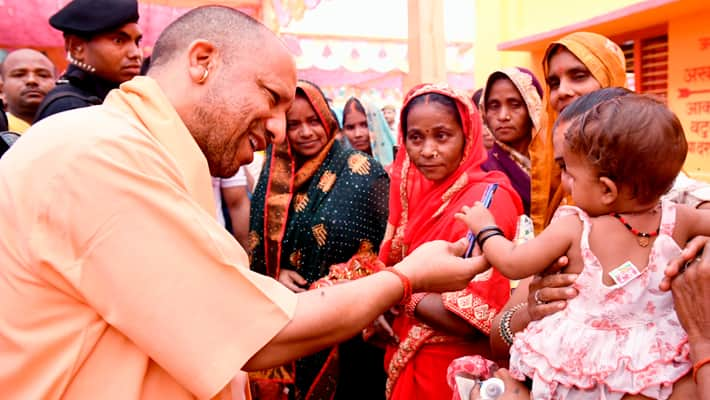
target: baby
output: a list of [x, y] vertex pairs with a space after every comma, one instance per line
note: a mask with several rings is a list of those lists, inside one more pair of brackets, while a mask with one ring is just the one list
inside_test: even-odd
[[620, 399], [628, 393], [663, 399], [670, 397], [674, 384], [691, 370], [686, 336], [673, 309], [672, 295], [658, 289], [667, 262], [677, 257], [688, 239], [694, 236], [710, 234], [710, 213], [660, 200], [680, 171], [687, 153], [687, 144], [679, 119], [664, 105], [646, 96], [628, 95], [601, 103], [574, 121], [565, 133], [562, 157], [556, 160], [563, 171], [562, 182], [576, 205], [561, 207], [552, 223], [537, 238], [517, 246], [502, 235], [490, 213], [480, 203], [457, 214], [477, 236], [477, 243], [493, 266], [510, 279], [519, 279], [542, 272], [561, 256], [568, 256], [569, 264], [565, 272], [580, 274], [575, 284], [579, 293], [564, 310], [532, 323], [516, 337], [511, 351], [510, 372], [517, 379], [533, 378], [532, 399]]

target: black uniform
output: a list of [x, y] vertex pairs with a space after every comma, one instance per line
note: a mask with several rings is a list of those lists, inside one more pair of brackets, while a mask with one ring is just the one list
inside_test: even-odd
[[39, 107], [33, 123], [54, 114], [72, 109], [85, 107], [102, 103], [109, 91], [119, 86], [119, 84], [105, 80], [93, 74], [87, 72], [73, 65], [70, 65], [64, 75], [57, 81], [57, 85], [48, 93]]
[[[49, 19], [50, 25], [68, 35], [75, 35], [89, 40], [96, 35], [116, 29], [128, 23], [137, 22], [139, 17], [137, 0], [73, 0]], [[36, 122], [46, 117], [60, 112], [102, 103], [109, 91], [118, 87], [118, 83], [107, 81], [74, 65], [70, 65], [67, 70], [58, 81], [56, 87], [47, 94], [38, 110], [34, 120]]]

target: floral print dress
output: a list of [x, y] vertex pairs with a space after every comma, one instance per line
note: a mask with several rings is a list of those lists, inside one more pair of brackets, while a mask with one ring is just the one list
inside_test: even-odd
[[673, 306], [672, 293], [658, 290], [667, 263], [680, 255], [681, 249], [671, 236], [675, 225], [675, 205], [663, 200], [660, 234], [653, 243], [647, 267], [637, 276], [623, 285], [608, 286], [602, 283], [603, 267], [589, 246], [589, 235], [592, 225], [589, 216], [579, 208], [566, 206], [559, 209], [557, 216], [577, 214], [583, 223], [581, 246], [584, 268], [575, 284], [580, 293], [564, 310], [532, 323], [516, 336], [511, 352], [511, 374], [522, 381], [526, 376], [533, 379], [532, 399], [621, 399], [625, 393], [638, 393], [652, 398], [667, 399], [671, 393], [675, 382], [688, 373], [692, 366], [689, 359], [687, 337], [679, 322]]

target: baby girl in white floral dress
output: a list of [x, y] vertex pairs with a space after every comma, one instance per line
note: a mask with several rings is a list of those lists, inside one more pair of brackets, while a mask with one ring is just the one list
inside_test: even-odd
[[509, 279], [520, 279], [542, 272], [561, 256], [568, 256], [569, 262], [565, 272], [579, 274], [575, 286], [580, 293], [562, 311], [530, 324], [516, 336], [511, 351], [510, 374], [518, 380], [533, 379], [531, 397], [537, 399], [620, 399], [626, 394], [637, 394], [653, 398], [668, 399], [674, 389], [674, 385], [691, 370], [686, 336], [674, 311], [672, 294], [658, 289], [666, 264], [679, 255], [687, 240], [695, 235], [710, 235], [710, 213], [659, 200], [671, 186], [686, 159], [687, 143], [679, 120], [665, 105], [645, 96], [629, 95], [601, 103], [574, 121], [564, 136], [562, 157], [557, 160], [563, 172], [562, 183], [571, 195], [575, 205], [561, 207], [552, 223], [537, 238], [520, 245], [510, 242], [500, 233], [491, 214], [480, 203], [456, 215], [469, 226], [490, 263]]

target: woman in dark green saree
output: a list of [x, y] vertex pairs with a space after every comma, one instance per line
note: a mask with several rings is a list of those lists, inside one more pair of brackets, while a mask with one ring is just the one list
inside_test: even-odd
[[[330, 265], [346, 262], [361, 249], [369, 249], [376, 253], [386, 230], [389, 184], [389, 178], [380, 163], [362, 152], [343, 148], [335, 138], [339, 126], [319, 88], [311, 82], [299, 81], [294, 103], [287, 113], [287, 142], [268, 148], [264, 167], [252, 199], [249, 241], [251, 269], [273, 277], [295, 292], [307, 290], [312, 283], [328, 274]], [[366, 398], [384, 398], [384, 381], [383, 352], [356, 337], [335, 349], [329, 349], [295, 362], [295, 369], [291, 366], [252, 375], [254, 386], [263, 390], [277, 383], [294, 383], [295, 399], [330, 399], [335, 397], [336, 387], [340, 384], [337, 397]], [[363, 379], [363, 374], [374, 374], [373, 378]], [[356, 395], [369, 388], [368, 394]], [[349, 381], [358, 382], [350, 388]], [[371, 397], [370, 392], [380, 396]]]

